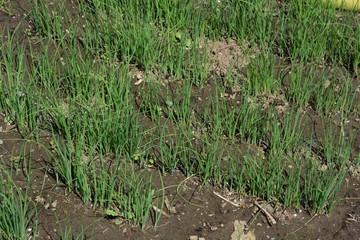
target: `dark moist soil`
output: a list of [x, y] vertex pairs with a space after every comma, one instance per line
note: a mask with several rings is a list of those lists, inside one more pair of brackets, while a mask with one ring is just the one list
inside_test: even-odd
[[[342, 190], [343, 198], [330, 216], [322, 214], [312, 215], [304, 211], [296, 211], [292, 209], [275, 208], [251, 196], [243, 196], [211, 186], [202, 186], [197, 178], [185, 178], [181, 172], [175, 171], [172, 175], [168, 174], [163, 176], [164, 186], [174, 186], [167, 188], [165, 194], [171, 205], [164, 208], [164, 212], [156, 228], [153, 227], [153, 215], [143, 230], [126, 222], [118, 222], [114, 219], [105, 218], [101, 212], [89, 205], [85, 205], [76, 194], [69, 192], [60, 184], [56, 183], [48, 164], [52, 160], [47, 158], [44, 149], [30, 142], [26, 144], [14, 126], [4, 122], [4, 115], [0, 114], [0, 156], [7, 169], [14, 169], [13, 174], [14, 182], [25, 191], [27, 182], [25, 176], [26, 169], [30, 169], [31, 183], [31, 199], [37, 203], [39, 224], [38, 229], [39, 239], [60, 239], [67, 228], [71, 228], [74, 234], [84, 231], [86, 237], [94, 239], [222, 239], [236, 239], [234, 233], [237, 225], [246, 222], [249, 228], [247, 239], [360, 239], [360, 181], [356, 174], [347, 176]], [[31, 9], [27, 0], [12, 1], [11, 15], [0, 11], [0, 29], [8, 29], [12, 31], [18, 27], [21, 32], [19, 42], [26, 39], [25, 32], [30, 24], [24, 16], [26, 9]], [[218, 75], [224, 75], [234, 59], [241, 57], [241, 49], [233, 42], [214, 42], [213, 56], [211, 62], [213, 71]], [[311, 132], [318, 132], [316, 140], [321, 141], [323, 124], [319, 116], [310, 108], [304, 113], [303, 124], [310, 138]], [[215, 92], [210, 81], [207, 88], [194, 90], [193, 108], [198, 111], [203, 110], [205, 101]], [[273, 96], [263, 100], [265, 109], [271, 103], [275, 103], [281, 115], [291, 103], [285, 102], [283, 96]], [[279, 60], [278, 69], [274, 70], [283, 77], [284, 90], [289, 84], [289, 74], [285, 62]], [[156, 185], [161, 187], [157, 172], [150, 168], [144, 173], [152, 175]], [[223, 97], [231, 98], [239, 90], [235, 83]], [[356, 134], [353, 156], [357, 156], [359, 152], [360, 141], [359, 134]], [[248, 148], [242, 145], [230, 144], [229, 151], [241, 151]], [[354, 119], [348, 129], [359, 132], [359, 122]], [[48, 144], [50, 140], [50, 134], [43, 132], [41, 136], [43, 142]], [[135, 81], [139, 81], [143, 72], [134, 69]], [[25, 166], [23, 161], [18, 159], [21, 154], [31, 163]], [[247, 62], [244, 58], [241, 66], [234, 66], [240, 69], [246, 67]], [[343, 69], [339, 68], [331, 75], [342, 74]], [[359, 78], [354, 77], [354, 87], [358, 87]], [[266, 213], [270, 214], [277, 223], [272, 223]], [[336, 132], [336, 118], [332, 120]], [[141, 90], [134, 86], [134, 93]], [[144, 124], [151, 124], [150, 120], [145, 120]], [[329, 71], [329, 67], [318, 71]], [[168, 81], [169, 86], [177, 83]], [[266, 210], [259, 211], [259, 205]], [[355, 101], [360, 102], [358, 97]]]

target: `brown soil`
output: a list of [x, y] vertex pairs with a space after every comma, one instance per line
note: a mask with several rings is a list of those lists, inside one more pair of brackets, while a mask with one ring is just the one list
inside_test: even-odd
[[[66, 227], [71, 227], [74, 233], [78, 233], [83, 229], [87, 238], [98, 239], [236, 239], [233, 235], [238, 223], [245, 221], [249, 226], [248, 239], [297, 239], [360, 239], [360, 181], [358, 177], [360, 173], [360, 169], [353, 169], [353, 174], [348, 176], [343, 187], [343, 193], [345, 197], [338, 205], [330, 216], [322, 214], [316, 215], [311, 215], [307, 212], [270, 206], [256, 198], [232, 193], [213, 186], [202, 186], [197, 178], [185, 178], [181, 172], [176, 171], [172, 175], [168, 174], [162, 178], [166, 186], [177, 186], [168, 188], [165, 194], [171, 205], [166, 207], [163, 215], [157, 227], [153, 228], [153, 222], [149, 221], [143, 230], [132, 226], [126, 222], [119, 223], [114, 219], [104, 218], [100, 211], [82, 203], [76, 194], [67, 192], [64, 187], [56, 182], [51, 171], [47, 165], [47, 155], [42, 148], [31, 142], [25, 145], [26, 158], [32, 163], [27, 167], [16, 157], [22, 154], [24, 142], [14, 127], [4, 122], [4, 116], [0, 114], [0, 154], [6, 167], [11, 168], [11, 163], [18, 161], [19, 166], [13, 174], [16, 183], [22, 188], [26, 187], [25, 171], [30, 167], [31, 183], [31, 198], [37, 202], [39, 225], [39, 239], [59, 239]], [[205, 43], [213, 45], [210, 70], [221, 77], [225, 77], [229, 68], [237, 72], [242, 71], [252, 60], [243, 58], [242, 48], [234, 42], [225, 42]], [[24, 34], [23, 40], [30, 24], [27, 19], [22, 20], [25, 9], [29, 9], [29, 3], [25, 0], [20, 0], [12, 2], [11, 15], [0, 10], [0, 30], [8, 28], [11, 32], [18, 26]], [[321, 131], [316, 130], [323, 129], [321, 118], [310, 107], [304, 113], [303, 123], [309, 133], [318, 132], [316, 140], [321, 141]], [[215, 93], [211, 81], [206, 88], [194, 89], [193, 109], [201, 112], [207, 101]], [[283, 95], [279, 93], [271, 96], [258, 96], [265, 110], [269, 104], [275, 103], [281, 115], [291, 103], [285, 101]], [[289, 76], [285, 62], [279, 60], [279, 68], [275, 71], [283, 76], [284, 89], [289, 86]], [[224, 93], [223, 97], [232, 99], [235, 106], [238, 100], [235, 93], [241, 90], [236, 83], [232, 83], [228, 92]], [[355, 115], [347, 127], [349, 131], [359, 131], [360, 124]], [[230, 151], [239, 151], [239, 155], [248, 147], [234, 143], [226, 147]], [[144, 73], [135, 68], [134, 73], [134, 82], [140, 83]], [[353, 155], [359, 155], [360, 135], [357, 133]], [[48, 133], [42, 132], [43, 143], [48, 143], [50, 138]], [[332, 75], [344, 76], [343, 69], [339, 68]], [[176, 80], [165, 79], [163, 83], [176, 85]], [[156, 180], [157, 172], [150, 169], [146, 174], [152, 174]], [[272, 224], [266, 212], [275, 218], [276, 224]], [[354, 87], [358, 87], [359, 79], [354, 78]], [[195, 131], [201, 132], [201, 127], [193, 125]], [[133, 92], [139, 91], [140, 87], [135, 84]], [[336, 116], [332, 122], [336, 133]], [[329, 68], [319, 68], [319, 71], [329, 71]], [[250, 51], [256, 54], [256, 49], [247, 49]], [[263, 207], [266, 211], [261, 211], [259, 206]], [[143, 124], [152, 124], [149, 120]], [[175, 97], [179, 102], [182, 98]]]

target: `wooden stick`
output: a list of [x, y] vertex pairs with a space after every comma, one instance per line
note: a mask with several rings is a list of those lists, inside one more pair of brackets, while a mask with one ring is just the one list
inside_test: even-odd
[[240, 207], [240, 205], [235, 203], [232, 201], [224, 197], [218, 193], [214, 191], [213, 190], [213, 194], [214, 194], [225, 201], [236, 207]]
[[260, 204], [256, 201], [254, 201], [254, 203], [265, 215], [267, 219], [271, 226], [277, 223], [274, 217]]

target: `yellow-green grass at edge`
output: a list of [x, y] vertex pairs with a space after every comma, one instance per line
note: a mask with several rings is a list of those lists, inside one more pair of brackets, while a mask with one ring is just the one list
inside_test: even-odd
[[356, 11], [360, 11], [360, 0], [322, 0], [322, 2], [327, 3], [333, 4], [334, 5], [338, 8], [339, 8]]

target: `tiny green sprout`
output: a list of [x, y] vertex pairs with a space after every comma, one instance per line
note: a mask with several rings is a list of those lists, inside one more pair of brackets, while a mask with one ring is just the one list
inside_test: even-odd
[[11, 156], [10, 159], [11, 162], [18, 163], [20, 162], [21, 158], [20, 156]]
[[30, 28], [26, 28], [24, 31], [24, 34], [29, 37], [31, 37], [33, 34]]
[[108, 60], [108, 56], [107, 58], [106, 54], [101, 54], [100, 57], [101, 60]]
[[116, 224], [114, 225], [120, 225], [124, 222], [120, 219], [116, 219], [114, 223]]
[[134, 219], [135, 216], [134, 215], [132, 212], [127, 212], [127, 219], [132, 220], [130, 219]]
[[152, 166], [155, 162], [155, 159], [152, 157], [149, 158], [149, 162]]
[[107, 211], [106, 209], [105, 215], [108, 217], [116, 217], [120, 216], [120, 214], [113, 210], [109, 209]]
[[11, 124], [12, 123], [11, 116], [10, 115], [6, 115], [4, 119], [4, 122], [7, 124]]
[[169, 101], [166, 101], [166, 105], [169, 107], [173, 107], [174, 104], [173, 103], [171, 100], [167, 100]]
[[133, 154], [132, 158], [134, 161], [138, 161], [140, 158], [141, 154], [137, 152]]
[[162, 115], [162, 108], [158, 105], [157, 104], [156, 109], [158, 115]]
[[185, 47], [188, 48], [190, 48], [192, 44], [192, 40], [188, 38], [189, 39], [186, 39], [185, 43]]
[[50, 144], [50, 148], [52, 153], [56, 153], [56, 145], [54, 141], [52, 139], [49, 144]]
[[182, 37], [182, 33], [180, 32], [176, 32], [175, 37], [176, 40], [181, 41]]

